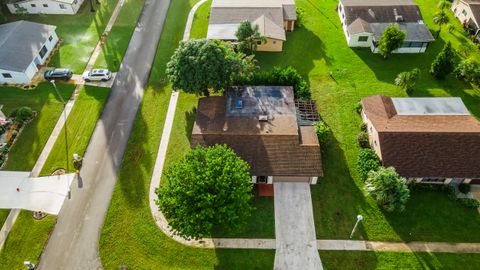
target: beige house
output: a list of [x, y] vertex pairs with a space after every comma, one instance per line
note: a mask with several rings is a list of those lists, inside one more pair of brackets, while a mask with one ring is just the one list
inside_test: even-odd
[[473, 32], [470, 34], [478, 34], [480, 18], [480, 0], [455, 0], [452, 5], [451, 8], [455, 15], [461, 22], [465, 27], [469, 28]]
[[286, 41], [286, 31], [293, 31], [295, 26], [296, 16], [296, 8], [294, 0], [244, 0], [240, 1], [236, 0], [213, 0], [211, 8], [207, 36], [208, 39], [216, 39], [228, 41], [237, 41], [235, 34], [241, 22], [247, 20], [253, 24], [258, 25], [260, 34], [266, 38], [266, 42], [258, 44], [257, 51], [283, 51], [283, 42]]

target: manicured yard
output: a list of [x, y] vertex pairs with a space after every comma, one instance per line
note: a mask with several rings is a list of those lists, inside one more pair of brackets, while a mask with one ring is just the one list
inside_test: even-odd
[[22, 15], [20, 18], [16, 15], [10, 15], [9, 12], [5, 12], [8, 21], [13, 21], [21, 19], [47, 24], [56, 25], [56, 32], [60, 39], [62, 39], [62, 43], [59, 51], [55, 53], [49, 66], [56, 67], [69, 68], [75, 73], [81, 73], [83, 70], [108, 21], [113, 10], [118, 0], [106, 0], [101, 2], [99, 6], [93, 1], [97, 11], [94, 13], [90, 12], [90, 1], [85, 1], [76, 15]]
[[476, 254], [459, 254], [441, 253], [389, 252], [352, 252], [330, 251], [319, 251], [324, 269], [340, 269], [344, 270], [369, 269], [458, 269], [461, 264], [461, 269], [477, 269], [480, 264], [480, 255]]
[[136, 25], [139, 16], [143, 8], [144, 0], [126, 0], [115, 23], [110, 32], [106, 40], [95, 64], [95, 67], [100, 68], [107, 68], [113, 71], [118, 71], [121, 63]]
[[[471, 232], [480, 226], [479, 215], [451, 202], [442, 193], [426, 192], [414, 192], [406, 213], [396, 214], [384, 214], [370, 198], [364, 195], [355, 167], [357, 149], [354, 135], [359, 131], [360, 119], [353, 109], [361, 97], [381, 93], [394, 96], [407, 95], [392, 84], [398, 72], [418, 67], [423, 71], [413, 96], [460, 96], [476, 116], [480, 116], [480, 96], [470, 86], [451, 78], [441, 82], [433, 80], [427, 72], [429, 65], [445, 42], [442, 38], [436, 42], [423, 55], [396, 55], [386, 61], [366, 50], [348, 49], [335, 10], [336, 0], [313, 1], [299, 0], [298, 4], [307, 10], [306, 26], [288, 34], [284, 53], [258, 54], [259, 63], [265, 70], [276, 65], [292, 65], [309, 78], [321, 115], [332, 128], [333, 136], [323, 155], [326, 176], [312, 190], [317, 234], [318, 238], [347, 238], [358, 213], [364, 214], [365, 219], [356, 238], [379, 240], [480, 241], [479, 237]], [[100, 246], [100, 254], [105, 268], [114, 268], [124, 264], [130, 268], [199, 269], [213, 268], [225, 269], [272, 269], [274, 251], [238, 250], [215, 250], [193, 249], [178, 244], [164, 235], [153, 222], [148, 205], [148, 189], [171, 91], [169, 86], [159, 85], [158, 81], [164, 77], [165, 65], [182, 36], [187, 14], [194, 1], [180, 0], [171, 3], [149, 87], [146, 92], [128, 146], [102, 234]], [[463, 262], [473, 268], [479, 268], [478, 256], [465, 254], [454, 255], [444, 254], [320, 252], [327, 269], [349, 269], [394, 268], [398, 266], [417, 268], [444, 266], [448, 268], [456, 262]], [[171, 137], [166, 166], [179, 159], [188, 148], [197, 97], [181, 93]], [[263, 236], [270, 234], [274, 231], [263, 223], [238, 234], [246, 237]], [[421, 0], [421, 5], [427, 25], [431, 26], [432, 10], [427, 9], [437, 4], [432, 0]], [[195, 25], [191, 37], [202, 37], [206, 31], [205, 25]], [[273, 214], [268, 203], [263, 204], [258, 213], [266, 217]], [[205, 9], [200, 8], [196, 23], [206, 24]], [[444, 40], [451, 39], [458, 45], [458, 39], [446, 32], [441, 35]], [[337, 82], [331, 80], [328, 75], [331, 70]]]
[[[13, 109], [23, 106], [28, 106], [39, 113], [37, 117], [32, 120], [24, 129], [9, 153], [9, 158], [4, 170], [11, 170], [28, 171], [32, 169], [55, 125], [63, 109], [63, 106], [51, 84], [43, 83], [33, 90], [24, 90], [16, 88], [4, 87], [0, 87], [0, 104], [4, 105], [3, 110], [5, 114], [9, 114]], [[62, 94], [64, 99], [68, 99], [73, 91], [74, 86], [66, 84], [58, 84], [58, 89]]]
[[4, 223], [10, 211], [11, 210], [5, 209], [0, 209], [0, 225], [1, 223], [0, 227], [3, 226]]
[[[70, 173], [74, 171], [73, 165], [73, 153], [77, 153], [82, 156], [84, 155], [91, 136], [101, 113], [105, 102], [108, 97], [110, 90], [109, 88], [96, 87], [90, 86], [85, 86], [81, 91], [69, 116], [67, 122], [67, 134], [69, 157], [68, 165]], [[41, 175], [49, 175], [57, 169], [60, 168], [66, 168], [66, 161], [64, 129], [62, 130], [41, 172]]]
[[48, 239], [50, 233], [55, 223], [56, 217], [54, 216], [46, 216], [43, 220], [37, 221], [32, 218], [32, 212], [28, 211], [22, 211], [8, 237], [4, 247], [0, 254], [0, 269], [25, 269], [23, 261], [28, 260], [36, 264], [37, 264], [40, 255]]

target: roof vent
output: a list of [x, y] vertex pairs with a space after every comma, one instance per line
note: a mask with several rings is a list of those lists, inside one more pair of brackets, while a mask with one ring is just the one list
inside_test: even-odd
[[372, 9], [368, 9], [368, 11], [369, 15], [373, 18], [375, 18], [375, 14], [373, 10]]
[[235, 100], [235, 109], [243, 109], [243, 100], [239, 99]]
[[264, 122], [268, 121], [268, 115], [260, 115], [259, 117], [259, 121]]

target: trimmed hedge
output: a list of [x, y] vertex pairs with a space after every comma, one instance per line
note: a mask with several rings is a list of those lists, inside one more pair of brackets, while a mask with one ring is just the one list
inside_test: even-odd
[[298, 72], [295, 68], [289, 66], [285, 68], [278, 67], [274, 67], [272, 71], [265, 71], [255, 72], [248, 77], [240, 78], [234, 82], [234, 85], [242, 86], [251, 85], [258, 85], [281, 86], [293, 86], [295, 99], [307, 100], [311, 100], [311, 94], [310, 87], [308, 83]]
[[365, 149], [361, 149], [358, 155], [357, 162], [357, 169], [361, 177], [364, 182], [366, 180], [370, 171], [376, 171], [380, 167], [381, 163], [379, 158], [375, 152], [371, 149], [367, 148], [363, 148]]

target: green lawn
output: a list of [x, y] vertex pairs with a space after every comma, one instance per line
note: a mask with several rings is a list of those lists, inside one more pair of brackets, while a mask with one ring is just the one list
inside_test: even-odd
[[3, 226], [4, 223], [10, 211], [9, 209], [0, 209], [0, 227]]
[[118, 71], [121, 63], [136, 25], [139, 16], [143, 8], [144, 0], [126, 0], [115, 23], [110, 32], [104, 44], [95, 64], [95, 68], [107, 68], [113, 71]]
[[55, 53], [49, 66], [56, 67], [69, 68], [75, 73], [80, 73], [82, 72], [102, 33], [118, 0], [105, 0], [100, 2], [100, 7], [93, 1], [97, 11], [94, 13], [90, 12], [90, 8], [89, 1], [85, 1], [76, 15], [12, 15], [8, 12], [5, 13], [8, 21], [13, 21], [21, 19], [47, 24], [56, 25], [56, 33], [62, 41], [62, 43], [59, 51]]
[[32, 212], [28, 211], [22, 211], [19, 216], [7, 240], [3, 249], [0, 253], [0, 269], [10, 270], [15, 269], [25, 269], [23, 261], [28, 260], [36, 264], [37, 264], [40, 255], [48, 239], [50, 233], [55, 223], [56, 217], [52, 216], [48, 216], [42, 220], [37, 221], [32, 218]]
[[[414, 192], [406, 213], [396, 214], [384, 214], [364, 192], [355, 168], [357, 150], [355, 139], [361, 122], [353, 107], [362, 97], [381, 93], [394, 96], [407, 95], [392, 84], [394, 79], [399, 72], [418, 67], [423, 71], [413, 96], [461, 96], [475, 115], [480, 116], [478, 93], [469, 86], [452, 78], [442, 81], [434, 81], [427, 72], [429, 65], [447, 39], [451, 39], [456, 47], [460, 39], [446, 32], [423, 55], [396, 55], [385, 61], [380, 56], [371, 54], [368, 50], [353, 50], [347, 47], [335, 10], [336, 0], [298, 0], [297, 5], [305, 7], [308, 16], [305, 27], [288, 34], [284, 53], [258, 54], [259, 63], [264, 70], [276, 65], [292, 65], [309, 78], [321, 115], [332, 128], [333, 136], [323, 155], [326, 176], [312, 190], [317, 234], [318, 238], [347, 238], [358, 213], [364, 214], [365, 219], [356, 238], [377, 240], [479, 241], [479, 237], [471, 233], [480, 226], [478, 214], [449, 201], [444, 194], [431, 192]], [[100, 254], [105, 268], [114, 268], [124, 263], [129, 268], [187, 269], [252, 269], [254, 265], [259, 269], [271, 269], [275, 251], [206, 250], [189, 248], [178, 244], [167, 237], [157, 228], [151, 217], [148, 202], [148, 190], [155, 157], [157, 152], [171, 90], [169, 86], [159, 85], [158, 81], [164, 77], [165, 65], [182, 36], [187, 14], [194, 1], [181, 0], [172, 1], [152, 73], [150, 86], [147, 90], [133, 129], [101, 237]], [[473, 268], [478, 268], [478, 257], [473, 255], [383, 253], [321, 252], [325, 265], [330, 269], [354, 268], [358, 269], [407, 267], [412, 268], [451, 266], [456, 262], [464, 262]], [[193, 122], [197, 97], [181, 93], [170, 141], [166, 167], [182, 156], [189, 146], [188, 140]], [[192, 37], [200, 38], [204, 34], [208, 8], [201, 7], [192, 32]], [[273, 230], [255, 226], [238, 234], [243, 236], [266, 235], [272, 234]], [[421, 0], [421, 5], [427, 25], [431, 25], [432, 9], [427, 9], [437, 3], [432, 0]], [[263, 201], [258, 213], [270, 221], [273, 207]], [[328, 75], [331, 70], [337, 82], [331, 80]]]
[[[0, 87], [0, 104], [4, 105], [3, 110], [5, 114], [9, 114], [13, 109], [23, 106], [29, 106], [38, 113], [37, 117], [32, 120], [24, 129], [9, 153], [9, 158], [3, 170], [11, 170], [28, 171], [32, 169], [45, 144], [49, 137], [63, 109], [63, 105], [54, 90], [51, 84], [45, 83], [32, 90], [23, 90], [18, 88]], [[73, 91], [75, 85], [63, 84], [56, 84], [64, 99], [68, 99]]]
[[339, 251], [319, 251], [324, 268], [327, 270], [339, 269], [343, 270], [370, 269], [459, 269], [461, 264], [461, 269], [477, 269], [480, 264], [480, 254], [462, 254], [436, 253], [396, 252], [359, 252], [351, 251], [347, 252]]
[[[68, 157], [69, 161], [68, 164], [70, 173], [74, 171], [73, 165], [73, 153], [77, 153], [83, 157], [98, 119], [102, 111], [105, 102], [110, 92], [109, 88], [96, 87], [90, 86], [85, 86], [81, 90], [67, 121], [67, 131], [68, 149], [69, 153]], [[66, 161], [64, 129], [63, 128], [41, 172], [41, 175], [49, 175], [57, 169], [60, 168], [66, 168]]]

